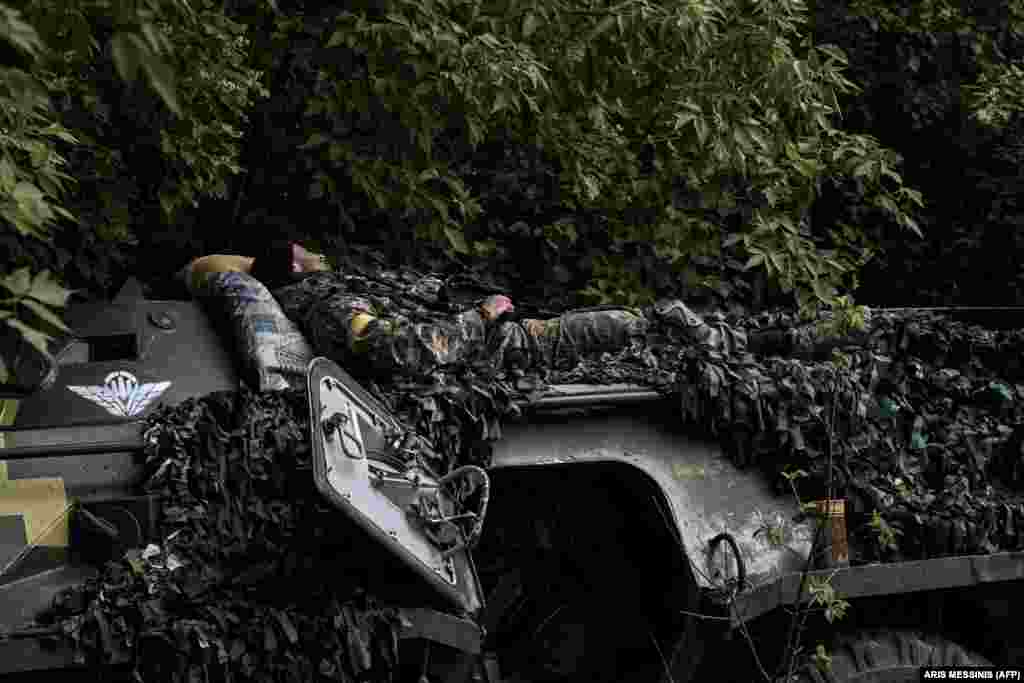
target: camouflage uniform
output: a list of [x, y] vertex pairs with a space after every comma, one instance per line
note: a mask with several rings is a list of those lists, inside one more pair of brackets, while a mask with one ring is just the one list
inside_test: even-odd
[[[418, 374], [428, 372], [438, 366], [475, 360], [485, 351], [486, 323], [478, 311], [464, 311], [447, 320], [422, 305], [410, 305], [406, 300], [395, 306], [390, 297], [352, 291], [360, 285], [356, 281], [330, 272], [311, 273], [300, 281], [275, 289], [274, 294], [287, 315], [298, 323], [319, 353], [352, 368], [372, 369], [377, 372]], [[408, 293], [426, 302], [436, 295], [441, 283], [435, 278], [424, 278], [412, 284], [407, 292], [389, 292], [396, 298]], [[360, 316], [372, 316], [364, 326], [360, 325]], [[361, 326], [358, 334], [353, 331]]]
[[707, 322], [679, 300], [663, 300], [646, 310], [606, 306], [570, 311], [557, 318], [546, 320], [527, 319], [522, 323], [535, 347], [533, 355], [537, 363], [550, 368], [563, 368], [572, 366], [585, 354], [617, 351], [637, 342], [644, 342], [650, 333], [662, 333], [674, 341], [686, 344], [695, 344], [726, 353], [743, 351], [746, 347], [746, 338], [743, 332], [729, 326], [718, 316]]
[[[321, 271], [273, 292], [287, 315], [298, 323], [318, 352], [354, 369], [371, 368], [377, 372], [419, 374], [447, 364], [487, 360], [501, 367], [561, 367], [574, 364], [584, 354], [622, 349], [635, 341], [642, 341], [653, 328], [662, 328], [678, 341], [702, 345], [725, 352], [745, 350], [746, 339], [743, 333], [716, 319], [709, 324], [680, 301], [661, 301], [647, 311], [617, 307], [601, 307], [571, 311], [551, 320], [526, 319], [520, 322], [505, 320], [489, 325], [478, 310], [465, 311], [446, 319], [428, 308], [409, 303], [410, 297], [436, 305], [441, 283], [434, 277], [401, 284], [401, 290], [374, 297], [353, 290], [365, 287], [365, 281]], [[353, 330], [368, 320], [358, 333]], [[391, 300], [402, 298], [399, 307]]]

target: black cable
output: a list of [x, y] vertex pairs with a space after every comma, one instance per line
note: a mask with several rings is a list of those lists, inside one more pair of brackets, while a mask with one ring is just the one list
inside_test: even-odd
[[722, 532], [711, 539], [708, 543], [708, 553], [709, 559], [713, 556], [718, 546], [724, 541], [730, 546], [736, 559], [737, 571], [737, 592], [743, 592], [747, 586], [745, 564], [737, 544], [733, 536], [726, 532]]

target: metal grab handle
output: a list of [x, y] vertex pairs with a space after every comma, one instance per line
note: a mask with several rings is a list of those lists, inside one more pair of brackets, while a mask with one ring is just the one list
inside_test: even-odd
[[[362, 450], [362, 445], [355, 435], [348, 432], [345, 427], [350, 421], [350, 417], [340, 412], [334, 412], [330, 417], [321, 419], [321, 426], [325, 440], [328, 442], [332, 441], [335, 433], [340, 432], [340, 442], [343, 452], [349, 457], [355, 459], [360, 459], [364, 457]], [[350, 449], [350, 443], [354, 447]]]
[[743, 592], [747, 587], [746, 570], [745, 563], [735, 538], [727, 532], [721, 532], [708, 541], [707, 553], [709, 558], [712, 558], [719, 545], [724, 542], [729, 546], [733, 553], [737, 566], [736, 589], [737, 593]]
[[475, 546], [481, 534], [489, 503], [490, 489], [490, 482], [487, 473], [480, 467], [473, 465], [466, 465], [457, 468], [440, 479], [437, 488], [442, 489], [451, 482], [470, 474], [476, 474], [479, 478], [478, 482], [482, 489], [479, 508], [474, 514], [476, 520], [472, 528], [465, 538], [464, 542], [450, 552], [465, 547], [470, 549]]

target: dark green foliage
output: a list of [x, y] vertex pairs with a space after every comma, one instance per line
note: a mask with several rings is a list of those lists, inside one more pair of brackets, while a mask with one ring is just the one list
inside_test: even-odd
[[[265, 92], [259, 84], [259, 73], [247, 67], [246, 26], [232, 22], [214, 2], [186, 3], [164, 0], [127, 4], [86, 0], [70, 3], [20, 2], [20, 12], [1, 6], [0, 36], [18, 53], [17, 66], [2, 73], [5, 134], [0, 142], [0, 184], [5, 199], [0, 210], [0, 255], [5, 265], [5, 289], [21, 296], [9, 274], [18, 267], [61, 273], [61, 284], [81, 290], [84, 295], [107, 297], [116, 292], [133, 261], [133, 248], [160, 226], [175, 226], [201, 198], [227, 199], [230, 179], [242, 171], [238, 163], [239, 141], [251, 102]], [[13, 305], [10, 298], [3, 300], [0, 316], [44, 354], [51, 329]], [[165, 281], [178, 266], [165, 249], [151, 273]], [[195, 250], [195, 242], [184, 239], [182, 261]]]
[[[262, 212], [284, 219], [301, 235], [344, 253], [354, 241], [385, 246], [392, 260], [440, 265], [474, 258], [492, 271], [518, 274], [548, 300], [558, 291], [563, 301], [644, 303], [659, 293], [677, 293], [749, 308], [782, 294], [809, 308], [863, 285], [862, 294], [879, 301], [881, 280], [926, 300], [1016, 299], [1017, 289], [1018, 107], [1022, 12], [1017, 2], [962, 4], [923, 0], [898, 11], [868, 0], [812, 4], [812, 15], [795, 6], [725, 1], [691, 3], [684, 8], [642, 2], [609, 8], [571, 2], [519, 7], [460, 2], [324, 5], [150, 1], [129, 6], [104, 1], [67, 3], [29, 2], [0, 28], [8, 43], [7, 102], [23, 115], [5, 147], [11, 154], [9, 233], [0, 246], [12, 265], [63, 272], [67, 285], [109, 295], [125, 274], [159, 254], [159, 267], [140, 268], [157, 284], [200, 251], [243, 250], [255, 227], [274, 238], [281, 232], [254, 219]], [[982, 258], [1003, 286], [996, 291], [972, 280], [972, 264]], [[937, 236], [927, 241], [906, 238], [919, 222]], [[49, 161], [31, 169], [26, 152]], [[927, 211], [915, 186], [932, 198]], [[872, 258], [867, 283], [859, 273]]]
[[[850, 280], [866, 252], [858, 225], [852, 239], [833, 239], [827, 229], [812, 233], [802, 220], [824, 176], [860, 178], [854, 189], [905, 228], [916, 229], [906, 211], [919, 197], [901, 184], [894, 158], [866, 136], [848, 136], [830, 123], [836, 95], [853, 88], [841, 75], [843, 55], [830, 47], [796, 48], [804, 18], [773, 6], [764, 17], [743, 3], [698, 3], [686, 10], [653, 5], [603, 10], [569, 4], [517, 9], [448, 2], [294, 12], [262, 30], [273, 94], [249, 143], [252, 177], [246, 195], [272, 213], [289, 213], [308, 230], [352, 233], [354, 240], [380, 242], [404, 257], [435, 242], [447, 246], [450, 257], [481, 257], [531, 270], [523, 279], [578, 287], [584, 301], [642, 303], [659, 291], [710, 291], [726, 301], [749, 298], [753, 284], [742, 270], [759, 266], [804, 305], [830, 300]], [[741, 41], [750, 59], [731, 60]], [[745, 79], [734, 79], [734, 69], [747, 69]]]
[[[1020, 2], [963, 3], [926, 0], [896, 6], [861, 1], [815, 2], [814, 37], [841, 46], [850, 58], [849, 76], [862, 87], [862, 93], [842, 99], [846, 129], [868, 132], [903, 155], [905, 181], [922, 191], [928, 205], [917, 213], [928, 240], [893, 239], [875, 228], [885, 225], [886, 218], [862, 203], [848, 188], [831, 189], [816, 210], [816, 222], [842, 221], [862, 225], [879, 247], [876, 260], [863, 271], [858, 297], [877, 304], [990, 304], [1019, 302], [1023, 293], [1019, 260], [1012, 257], [1021, 247], [1019, 225], [1020, 164], [1019, 69], [1016, 65], [1024, 51]], [[983, 273], [976, 268], [979, 262], [987, 263]], [[902, 292], [898, 301], [893, 301], [893, 291]]]

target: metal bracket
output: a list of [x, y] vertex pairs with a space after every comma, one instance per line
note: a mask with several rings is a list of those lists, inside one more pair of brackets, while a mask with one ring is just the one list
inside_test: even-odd
[[399, 613], [403, 620], [403, 625], [399, 633], [399, 639], [424, 639], [444, 645], [472, 655], [477, 655], [481, 652], [483, 637], [482, 629], [474, 622], [445, 613], [425, 608], [401, 608]]

